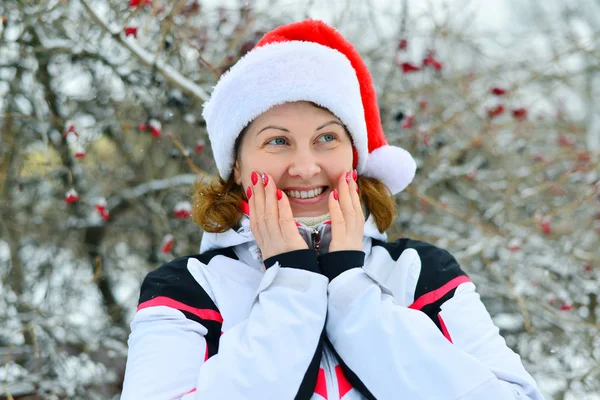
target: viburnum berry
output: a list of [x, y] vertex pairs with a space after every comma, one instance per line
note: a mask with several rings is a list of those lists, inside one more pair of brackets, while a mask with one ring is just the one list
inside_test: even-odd
[[573, 305], [567, 302], [563, 302], [560, 307], [560, 310], [563, 311], [571, 311], [573, 309]]
[[575, 137], [567, 134], [560, 134], [558, 138], [558, 144], [562, 147], [570, 147], [574, 146], [576, 142]]
[[420, 71], [420, 68], [411, 63], [407, 62], [403, 62], [398, 64], [401, 68], [403, 73], [405, 73], [406, 74], [415, 72]]
[[182, 202], [180, 202], [176, 204], [173, 210], [173, 214], [176, 218], [181, 219], [186, 219], [190, 217], [191, 215], [192, 208], [190, 203], [186, 201]]
[[170, 253], [173, 247], [174, 243], [174, 238], [172, 234], [168, 234], [163, 237], [163, 239], [161, 247], [161, 252], [165, 254]]
[[402, 129], [410, 129], [413, 127], [415, 119], [414, 115], [409, 115], [405, 120], [401, 126]]
[[65, 200], [67, 204], [71, 204], [75, 203], [79, 201], [79, 196], [75, 189], [71, 188], [65, 195]]
[[527, 109], [523, 108], [512, 109], [512, 114], [515, 120], [522, 121], [526, 119], [527, 117]]
[[109, 218], [109, 212], [107, 208], [107, 203], [105, 199], [104, 198], [100, 198], [97, 203], [96, 208], [96, 209], [100, 214], [104, 220], [108, 220]]
[[82, 146], [78, 144], [76, 147], [74, 156], [76, 159], [80, 159], [84, 158], [86, 154], [84, 149], [83, 146]]
[[75, 125], [73, 124], [71, 124], [63, 134], [63, 137], [67, 137], [70, 133], [72, 133], [76, 136], [78, 137], [80, 135], [76, 132]]
[[126, 37], [128, 36], [132, 36], [137, 39], [137, 35], [138, 29], [137, 27], [125, 27], [124, 32]]
[[504, 106], [501, 104], [498, 105], [488, 110], [488, 117], [492, 119], [497, 117], [503, 114], [505, 110]]
[[438, 71], [442, 69], [443, 65], [442, 63], [435, 58], [435, 51], [431, 50], [428, 50], [427, 56], [423, 59], [423, 65], [425, 66], [429, 66], [433, 68]]
[[506, 94], [506, 90], [502, 88], [498, 87], [494, 87], [491, 89], [491, 93], [494, 95], [498, 96], [502, 96]]
[[513, 252], [519, 251], [521, 248], [521, 244], [522, 246], [521, 240], [517, 238], [514, 238], [509, 241], [508, 246], [510, 251]]
[[197, 141], [195, 149], [195, 153], [198, 154], [202, 152], [204, 150], [205, 146], [205, 141], [202, 139], [201, 139]]
[[[129, 5], [131, 7], [135, 7], [139, 6], [142, 1], [143, 0], [130, 0]], [[145, 0], [144, 6], [145, 5], [147, 5], [151, 3], [151, 0]]]
[[402, 51], [405, 51], [407, 49], [408, 43], [407, 39], [401, 39], [398, 44], [398, 49]]
[[552, 234], [551, 222], [551, 218], [547, 216], [540, 218], [540, 226], [543, 232], [548, 235]]
[[161, 135], [161, 131], [162, 127], [161, 123], [157, 120], [155, 119], [151, 119], [148, 124], [147, 128], [151, 131], [153, 137], [160, 137]]

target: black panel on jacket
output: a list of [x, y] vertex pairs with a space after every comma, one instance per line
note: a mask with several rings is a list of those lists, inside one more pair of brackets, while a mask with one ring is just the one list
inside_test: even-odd
[[320, 267], [323, 274], [331, 281], [341, 274], [353, 268], [359, 268], [364, 266], [365, 254], [363, 251], [349, 250], [341, 251], [329, 252], [318, 257]]
[[266, 269], [268, 269], [278, 262], [281, 267], [301, 269], [317, 273], [321, 272], [318, 265], [316, 252], [312, 249], [300, 249], [278, 254], [270, 257], [263, 261]]
[[421, 260], [421, 272], [417, 284], [415, 292], [414, 300], [429, 292], [438, 289], [456, 277], [466, 275], [459, 265], [455, 258], [447, 251], [428, 243], [410, 239], [405, 238], [399, 239], [394, 242], [388, 243], [373, 239], [372, 245], [384, 247], [388, 252], [393, 260], [396, 262], [404, 250], [411, 248], [416, 250]]
[[315, 353], [311, 362], [303, 379], [297, 394], [294, 400], [310, 400], [313, 396], [318, 378], [318, 374], [320, 369], [320, 365], [325, 337], [325, 327], [319, 339], [319, 341]]
[[[455, 258], [447, 251], [425, 242], [405, 238], [399, 239], [394, 242], [388, 243], [373, 239], [372, 245], [384, 247], [388, 252], [393, 260], [396, 262], [404, 250], [411, 248], [416, 250], [421, 260], [421, 270], [415, 291], [414, 301], [423, 295], [432, 291], [438, 289], [455, 278], [467, 275], [460, 267]], [[452, 289], [441, 298], [434, 302], [423, 307], [421, 311], [428, 315], [441, 332], [442, 331], [438, 316], [443, 303], [453, 297], [456, 289]]]
[[345, 375], [352, 387], [356, 389], [362, 396], [369, 400], [376, 400], [375, 396], [371, 393], [365, 385], [360, 379], [347, 365], [339, 355], [336, 351], [334, 347], [331, 343], [327, 337], [326, 342], [332, 351], [339, 362]]
[[[237, 259], [236, 255], [232, 248], [225, 248], [196, 255], [177, 258], [148, 273], [142, 284], [140, 293], [139, 304], [161, 296], [165, 297], [195, 308], [219, 311], [211, 298], [191, 275], [187, 268], [187, 263], [190, 258], [195, 258], [207, 265], [214, 256], [221, 255]], [[184, 310], [180, 310], [187, 318], [202, 324], [208, 331], [206, 338], [209, 356], [216, 354], [221, 331], [222, 324], [216, 321], [203, 319], [194, 314]]]

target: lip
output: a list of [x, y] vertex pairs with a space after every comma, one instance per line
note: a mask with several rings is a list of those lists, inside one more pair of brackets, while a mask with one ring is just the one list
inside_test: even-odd
[[[311, 198], [306, 198], [302, 199], [300, 198], [296, 198], [288, 196], [288, 199], [290, 203], [308, 205], [320, 203], [324, 199], [326, 199], [330, 191], [330, 190], [329, 186], [328, 188], [324, 190], [321, 194], [315, 197]], [[316, 186], [318, 187], [313, 187], [313, 189], [322, 187], [324, 186]], [[301, 190], [299, 189], [284, 189], [287, 190]], [[303, 190], [308, 190], [306, 189], [300, 189]]]

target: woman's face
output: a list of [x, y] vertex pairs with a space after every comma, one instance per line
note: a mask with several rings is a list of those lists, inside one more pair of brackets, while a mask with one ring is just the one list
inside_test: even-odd
[[328, 212], [328, 197], [330, 192], [336, 188], [339, 177], [352, 169], [353, 153], [351, 140], [340, 120], [327, 110], [319, 108], [308, 102], [293, 102], [277, 106], [262, 114], [252, 122], [241, 140], [238, 158], [234, 167], [235, 182], [245, 188], [251, 184], [250, 176], [253, 171], [270, 174], [278, 187], [288, 195], [294, 217], [320, 216]]

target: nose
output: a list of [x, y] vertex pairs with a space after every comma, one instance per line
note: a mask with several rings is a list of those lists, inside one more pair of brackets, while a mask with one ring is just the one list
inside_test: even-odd
[[291, 157], [288, 172], [293, 177], [297, 177], [303, 180], [308, 180], [321, 172], [320, 161], [316, 154], [310, 150], [297, 150]]

